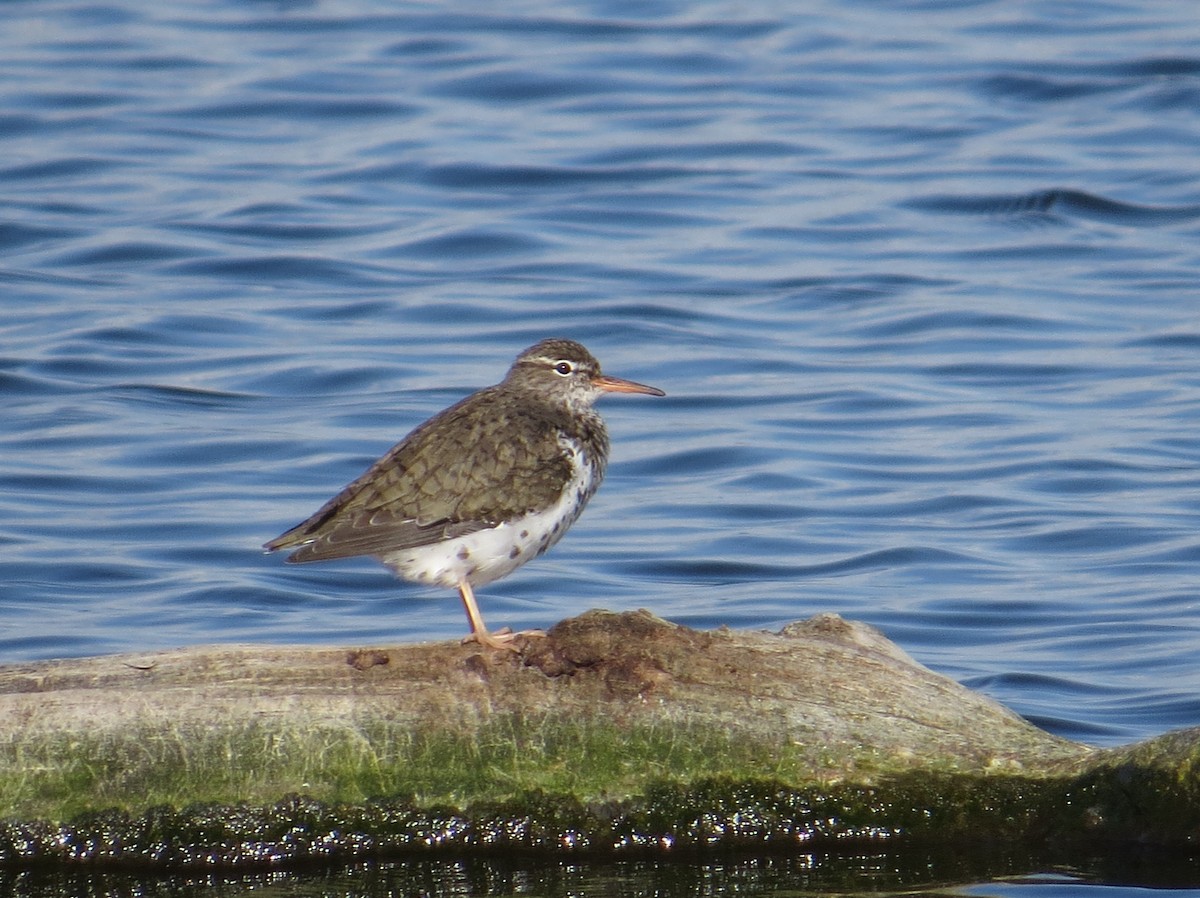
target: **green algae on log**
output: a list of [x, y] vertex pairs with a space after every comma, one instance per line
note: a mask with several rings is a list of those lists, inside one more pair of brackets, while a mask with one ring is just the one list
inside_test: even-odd
[[527, 638], [519, 653], [493, 652], [449, 642], [347, 651], [304, 647], [219, 647], [0, 667], [0, 817], [0, 863], [39, 861], [194, 866], [279, 865], [441, 848], [617, 853], [709, 848], [844, 845], [849, 841], [1147, 839], [1172, 844], [1200, 835], [1195, 733], [1177, 734], [1127, 749], [1101, 751], [1050, 736], [999, 705], [921, 666], [868, 626], [826, 614], [773, 633], [690, 630], [646, 614], [593, 611], [556, 625], [545, 638]]

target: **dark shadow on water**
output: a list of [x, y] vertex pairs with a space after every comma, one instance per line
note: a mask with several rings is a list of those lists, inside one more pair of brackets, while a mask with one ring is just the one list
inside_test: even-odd
[[150, 898], [161, 896], [279, 894], [294, 896], [418, 896], [519, 895], [558, 896], [690, 896], [858, 893], [887, 894], [942, 894], [970, 886], [972, 895], [987, 894], [987, 884], [1003, 882], [1006, 895], [1021, 883], [1032, 890], [1051, 881], [1059, 886], [1118, 885], [1146, 888], [1190, 889], [1200, 883], [1200, 859], [1195, 851], [1156, 852], [1123, 847], [1110, 851], [1102, 847], [1068, 852], [982, 845], [976, 846], [947, 845], [929, 849], [873, 850], [865, 845], [841, 852], [809, 853], [800, 845], [793, 852], [758, 855], [714, 853], [683, 858], [600, 861], [566, 855], [554, 860], [484, 852], [477, 856], [439, 855], [284, 871], [257, 870], [240, 873], [203, 871], [153, 875], [79, 868], [0, 869], [0, 895], [72, 898], [79, 895]]

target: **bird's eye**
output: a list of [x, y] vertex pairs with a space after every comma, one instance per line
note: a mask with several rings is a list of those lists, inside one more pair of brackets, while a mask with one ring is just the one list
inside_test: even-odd
[[554, 367], [554, 369], [559, 375], [566, 376], [572, 373], [574, 369], [570, 362], [566, 361], [559, 361]]

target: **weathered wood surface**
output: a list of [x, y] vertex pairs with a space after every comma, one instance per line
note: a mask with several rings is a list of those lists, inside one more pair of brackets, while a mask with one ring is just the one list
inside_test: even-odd
[[1088, 755], [1087, 748], [1049, 736], [1000, 705], [924, 668], [870, 627], [829, 615], [790, 625], [779, 633], [725, 630], [699, 632], [640, 613], [593, 612], [558, 624], [546, 638], [526, 638], [521, 653], [497, 652], [451, 642], [359, 649], [257, 646], [204, 647], [0, 667], [0, 718], [25, 731], [125, 731], [144, 725], [174, 728], [181, 722], [219, 726], [231, 720], [287, 718], [350, 726], [375, 715], [417, 726], [468, 726], [490, 715], [513, 712], [702, 724], [756, 740], [779, 741], [811, 754], [813, 773], [846, 776], [865, 758], [888, 768], [947, 764], [963, 770], [992, 770], [1001, 765], [1040, 770], [1045, 764]]

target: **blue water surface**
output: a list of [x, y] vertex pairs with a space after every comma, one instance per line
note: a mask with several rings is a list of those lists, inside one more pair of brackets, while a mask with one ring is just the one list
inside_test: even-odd
[[1200, 17], [1190, 3], [818, 2], [804, 4], [518, 3], [472, 7], [337, 0], [306, 2], [12, 0], [0, 37], [0, 662], [234, 642], [374, 644], [459, 637], [467, 625], [453, 594], [399, 583], [370, 560], [287, 567], [259, 545], [303, 518], [425, 417], [502, 375], [516, 352], [546, 335], [580, 338], [613, 373], [662, 387], [669, 397], [604, 400], [615, 448], [607, 482], [570, 535], [546, 557], [480, 592], [491, 626], [542, 627], [591, 607], [644, 608], [687, 625], [771, 628], [827, 610], [872, 623], [924, 663], [1000, 700], [1054, 733], [1106, 746], [1200, 724]]

